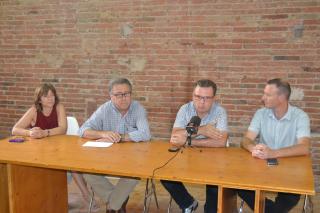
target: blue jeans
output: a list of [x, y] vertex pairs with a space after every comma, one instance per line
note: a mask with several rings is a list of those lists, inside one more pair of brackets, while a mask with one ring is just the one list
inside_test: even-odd
[[[182, 210], [189, 207], [192, 203], [193, 203], [194, 199], [188, 192], [184, 185], [180, 182], [161, 180], [161, 182], [164, 187]], [[218, 190], [217, 186], [206, 185], [206, 200], [204, 208], [204, 212], [207, 213], [216, 213], [217, 211]]]
[[[280, 191], [274, 201], [271, 200], [266, 198], [265, 203], [265, 213], [286, 213], [290, 211], [299, 201], [300, 199], [300, 195], [296, 194], [284, 193], [280, 193]], [[254, 191], [246, 190], [238, 190], [238, 194], [248, 205], [251, 209], [254, 209], [255, 200], [255, 193]]]

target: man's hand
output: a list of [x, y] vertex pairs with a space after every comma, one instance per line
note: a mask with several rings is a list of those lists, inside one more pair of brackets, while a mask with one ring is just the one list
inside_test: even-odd
[[102, 138], [97, 139], [96, 141], [106, 141], [116, 143], [120, 142], [121, 138], [121, 135], [119, 133], [111, 131], [104, 131], [102, 135]]
[[171, 137], [170, 142], [171, 143], [176, 146], [183, 146], [185, 144], [187, 136], [185, 131], [178, 131], [180, 132], [172, 133]]
[[42, 138], [47, 136], [47, 134], [46, 130], [43, 130], [39, 127], [35, 127], [31, 129], [30, 128], [29, 136], [32, 138], [39, 139], [37, 138]]
[[198, 131], [198, 135], [202, 135], [215, 140], [216, 141], [222, 141], [220, 140], [224, 139], [224, 133], [221, 131], [220, 131], [211, 125], [209, 124], [199, 127]]
[[255, 157], [262, 159], [272, 158], [275, 157], [274, 154], [274, 150], [270, 149], [269, 147], [264, 144], [258, 144], [254, 146], [252, 150], [252, 156]]

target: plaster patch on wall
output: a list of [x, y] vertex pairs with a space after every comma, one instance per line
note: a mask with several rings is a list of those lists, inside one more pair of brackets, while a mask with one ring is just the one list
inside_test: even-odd
[[46, 64], [51, 68], [59, 68], [63, 65], [64, 61], [64, 56], [60, 55], [46, 54], [38, 54], [34, 57], [36, 58], [29, 59], [29, 62], [33, 64]]
[[120, 29], [120, 35], [124, 38], [128, 38], [133, 32], [133, 26], [127, 23], [127, 24], [122, 25]]
[[96, 41], [93, 40], [83, 39], [81, 41], [81, 49], [88, 55], [93, 54], [95, 53], [97, 48]]
[[42, 55], [44, 60], [45, 60], [49, 67], [54, 68], [60, 68], [64, 62], [63, 56], [59, 55], [45, 54]]
[[144, 58], [119, 58], [117, 62], [120, 65], [126, 66], [129, 70], [134, 72], [139, 71], [143, 71], [145, 67], [147, 60]]
[[127, 66], [127, 68], [129, 63], [130, 65], [130, 59], [128, 58], [124, 58], [120, 57], [117, 61], [118, 64], [120, 65]]
[[132, 71], [140, 71], [144, 70], [146, 63], [147, 62], [145, 58], [135, 58], [131, 60], [131, 64], [130, 69]]
[[298, 101], [303, 100], [304, 96], [304, 90], [300, 88], [293, 88], [291, 89], [291, 93], [290, 100], [293, 101]]

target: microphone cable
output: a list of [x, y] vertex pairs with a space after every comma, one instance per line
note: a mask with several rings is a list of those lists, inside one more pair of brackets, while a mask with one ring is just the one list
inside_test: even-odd
[[182, 154], [182, 150], [178, 150], [172, 157], [168, 159], [165, 163], [158, 167], [154, 169], [153, 170], [151, 180], [153, 180], [154, 176], [156, 171], [164, 167], [172, 161], [181, 151]]
[[169, 164], [180, 152], [183, 153], [183, 149], [184, 149], [187, 142], [187, 139], [183, 146], [180, 147], [180, 150], [179, 150], [170, 158], [163, 164], [161, 166], [157, 167], [154, 169], [153, 170], [151, 180], [153, 183], [155, 173], [158, 169], [159, 170]]
[[[160, 166], [153, 169], [151, 179], [150, 178], [151, 184], [151, 189], [149, 193], [149, 186], [147, 190], [146, 188], [145, 199], [150, 196], [150, 193], [155, 193], [155, 191], [154, 176], [156, 171], [159, 170], [167, 165], [181, 152], [181, 153], [183, 152], [182, 149], [179, 149], [173, 156], [168, 159], [165, 163]], [[183, 146], [180, 148], [184, 148], [184, 144]], [[148, 194], [147, 192], [148, 190]], [[150, 203], [149, 204], [150, 206]]]

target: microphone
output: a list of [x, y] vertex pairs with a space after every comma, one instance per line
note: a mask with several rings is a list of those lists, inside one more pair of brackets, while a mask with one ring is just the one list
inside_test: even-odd
[[198, 116], [193, 116], [190, 120], [186, 127], [186, 128], [188, 135], [187, 139], [189, 147], [191, 144], [191, 135], [196, 134], [197, 134], [198, 130], [198, 126], [199, 127], [201, 122], [201, 118]]

